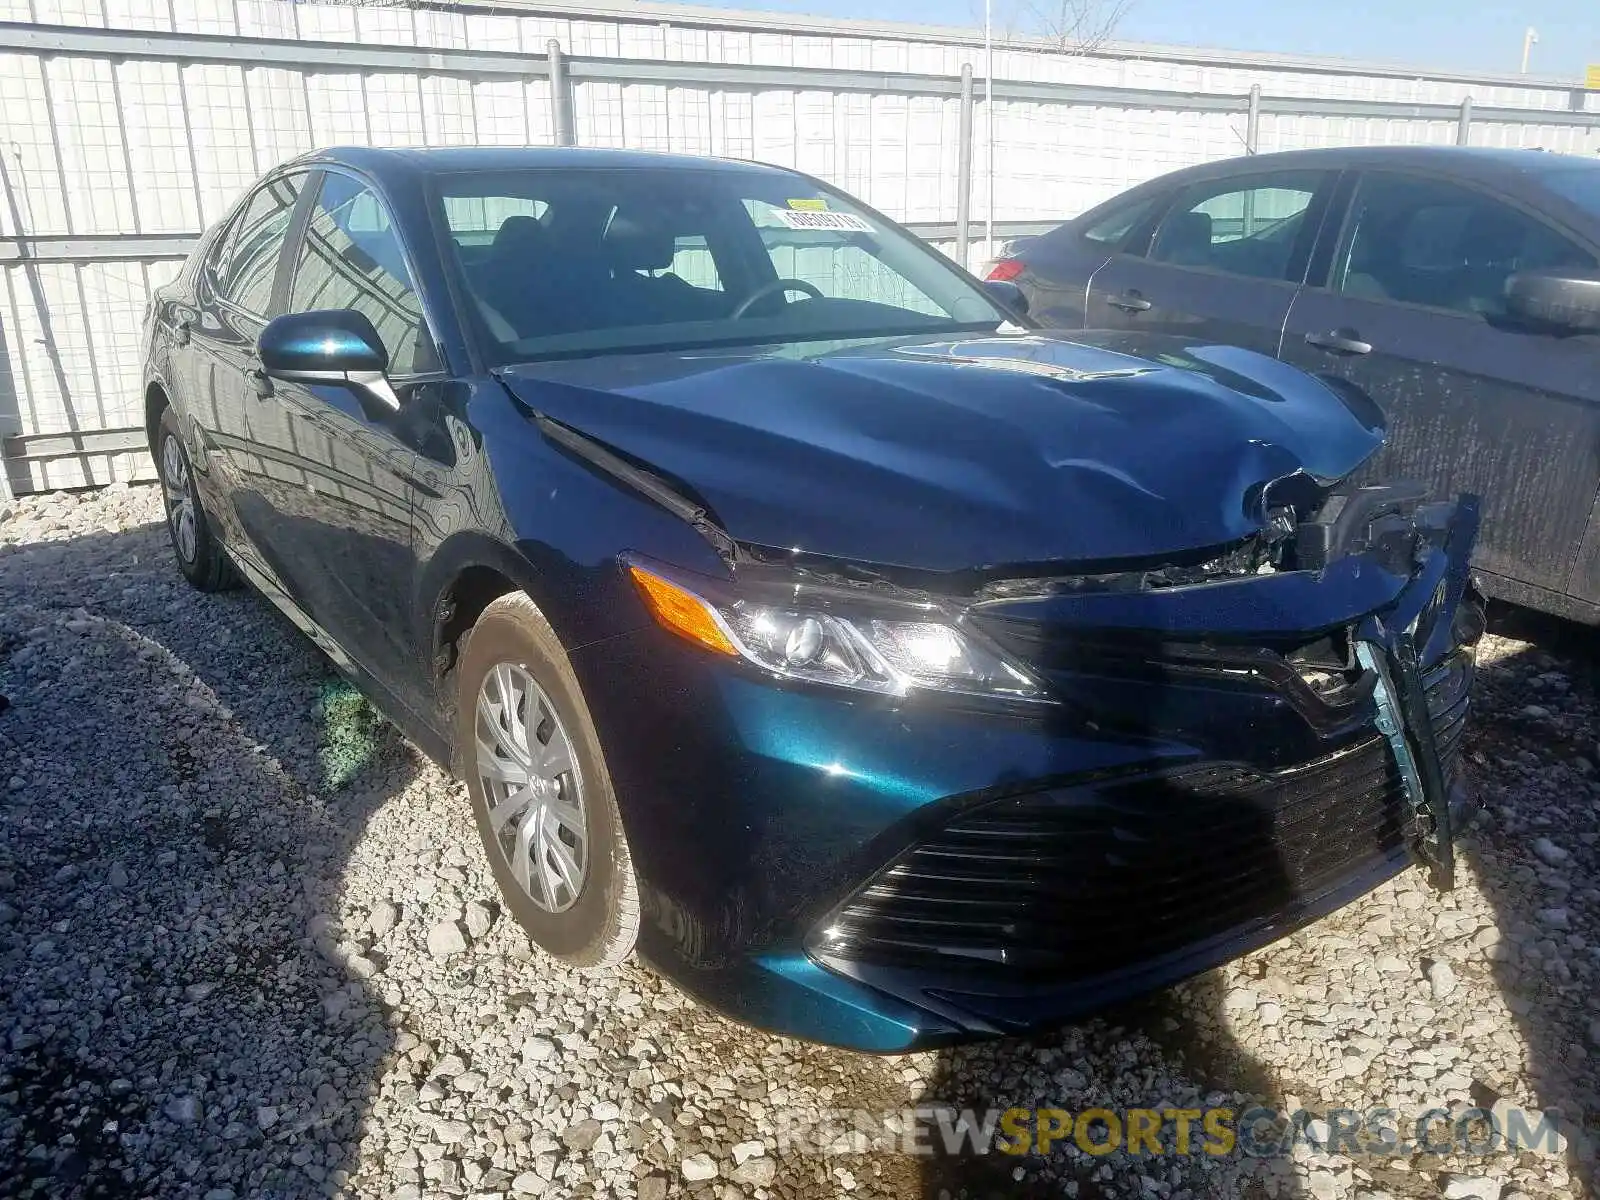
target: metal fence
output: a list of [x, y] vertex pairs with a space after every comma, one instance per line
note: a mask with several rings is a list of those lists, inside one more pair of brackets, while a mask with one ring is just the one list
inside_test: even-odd
[[[1011, 78], [995, 78], [989, 112], [974, 85], [971, 46], [937, 46], [939, 72], [730, 60], [726, 46], [654, 26], [608, 40], [571, 18], [290, 4], [277, 0], [189, 0], [183, 25], [167, 0], [51, 0], [48, 15], [80, 24], [37, 24], [46, 0], [0, 0], [0, 14], [31, 18], [0, 24], [0, 414], [5, 480], [19, 493], [143, 476], [138, 329], [148, 291], [171, 277], [196, 236], [263, 169], [321, 144], [581, 144], [728, 155], [794, 165], [862, 196], [961, 261], [988, 256], [991, 223], [996, 240], [1041, 230], [1134, 183], [1182, 165], [1233, 154], [1324, 144], [1396, 141], [1520, 145], [1587, 154], [1600, 146], [1600, 115], [1589, 93], [1547, 85], [1482, 84], [1492, 103], [1475, 104], [1465, 82], [1371, 78], [1369, 93], [1451, 96], [1452, 100], [1270, 94], [1262, 83], [1221, 91], [1251, 77], [1247, 69], [1216, 70], [1190, 87], [1127, 86], [1037, 77], [1061, 73], [1061, 56], [1011, 54]], [[850, 37], [810, 38], [812, 59], [870, 61], [878, 54], [848, 54]], [[882, 51], [898, 66], [930, 62], [926, 54]], [[630, 45], [684, 58], [623, 57]], [[608, 55], [566, 53], [599, 40]], [[1320, 75], [1305, 90], [1337, 91]], [[1269, 82], [1299, 78], [1256, 69]]]

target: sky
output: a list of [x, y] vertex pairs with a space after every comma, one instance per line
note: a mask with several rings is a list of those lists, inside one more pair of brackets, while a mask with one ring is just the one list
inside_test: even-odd
[[[1443, 71], [1515, 73], [1519, 70], [1525, 30], [1532, 25], [1540, 40], [1531, 48], [1529, 74], [1580, 79], [1587, 64], [1600, 64], [1600, 0], [1310, 0], [1132, 0], [1113, 36], [1120, 39], [1206, 47], [1388, 61]], [[693, 0], [699, 4], [920, 23], [982, 26], [983, 0]], [[993, 0], [996, 26], [1018, 23], [1017, 13], [1028, 0]], [[1031, 0], [1038, 9], [1060, 10], [1059, 0]]]

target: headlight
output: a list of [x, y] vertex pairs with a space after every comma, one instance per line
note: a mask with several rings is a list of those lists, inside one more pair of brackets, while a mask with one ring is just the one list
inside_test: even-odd
[[629, 570], [654, 618], [665, 628], [706, 649], [745, 660], [780, 677], [900, 696], [918, 690], [1054, 703], [1044, 687], [1026, 671], [933, 608], [907, 605], [903, 616], [881, 610], [869, 614], [842, 613], [831, 607], [772, 601], [722, 591], [709, 580], [694, 590], [675, 579], [632, 563]]

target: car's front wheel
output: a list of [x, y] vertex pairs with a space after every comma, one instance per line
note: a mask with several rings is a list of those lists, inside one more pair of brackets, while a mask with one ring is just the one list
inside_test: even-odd
[[622, 961], [632, 950], [639, 926], [639, 898], [627, 842], [597, 734], [567, 655], [542, 613], [524, 593], [503, 596], [489, 605], [468, 635], [457, 674], [457, 741], [475, 815], [492, 870], [508, 910], [538, 945], [554, 956], [580, 967], [606, 967]]
[[168, 533], [180, 569], [189, 582], [202, 591], [219, 591], [235, 585], [237, 580], [210, 526], [200, 502], [190, 462], [174, 412], [169, 408], [162, 412], [158, 427], [156, 462], [162, 486]]

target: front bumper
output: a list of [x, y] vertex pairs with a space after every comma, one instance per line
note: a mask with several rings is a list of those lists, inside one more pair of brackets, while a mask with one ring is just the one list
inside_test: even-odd
[[[784, 1033], [869, 1051], [896, 1052], [1054, 1024], [1213, 967], [1340, 907], [1403, 868], [1449, 821], [1444, 797], [1466, 804], [1454, 769], [1471, 679], [1471, 655], [1454, 644], [1454, 615], [1465, 594], [1471, 527], [1459, 527], [1402, 577], [1352, 559], [1296, 582], [1316, 603], [1296, 603], [1283, 577], [1172, 589], [1120, 606], [1122, 644], [1149, 632], [1208, 650], [1212, 665], [1134, 672], [1100, 659], [1056, 662], [1047, 673], [1065, 697], [1089, 697], [1105, 720], [1086, 719], [1080, 704], [1033, 713], [786, 685], [701, 652], [654, 627], [575, 651], [573, 660], [605, 746], [642, 892], [641, 953], [700, 1000], [740, 1020]], [[1399, 715], [1410, 747], [1433, 757], [1432, 795], [1420, 794], [1377, 725], [1381, 709], [1369, 687], [1326, 703], [1286, 677], [1280, 647], [1338, 627], [1393, 652], [1393, 630], [1410, 638], [1430, 728], [1420, 737], [1415, 706]], [[1077, 628], [1080, 614], [1029, 615], [1019, 628]], [[1219, 589], [1237, 587], [1255, 602], [1220, 603]], [[1250, 628], [1226, 628], [1230, 611]]]

